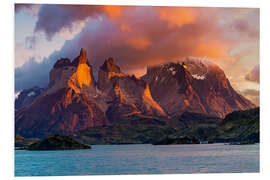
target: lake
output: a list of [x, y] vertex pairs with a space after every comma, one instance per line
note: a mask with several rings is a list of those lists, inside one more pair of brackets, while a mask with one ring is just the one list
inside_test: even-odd
[[236, 145], [214, 144], [180, 145], [160, 145], [140, 144], [138, 145], [92, 145], [92, 149], [86, 150], [45, 151], [35, 151], [15, 150], [15, 176], [50, 176], [93, 175], [108, 175], [131, 174], [175, 174], [198, 173], [231, 173], [254, 172], [259, 172], [259, 144], [249, 145]]

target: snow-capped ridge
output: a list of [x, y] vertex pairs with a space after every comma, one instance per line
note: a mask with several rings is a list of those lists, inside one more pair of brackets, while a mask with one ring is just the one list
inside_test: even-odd
[[200, 57], [188, 56], [186, 57], [185, 57], [179, 60], [178, 63], [195, 63], [199, 65], [203, 65], [208, 67], [213, 66], [219, 66], [215, 63], [214, 63], [212, 59], [205, 57]]

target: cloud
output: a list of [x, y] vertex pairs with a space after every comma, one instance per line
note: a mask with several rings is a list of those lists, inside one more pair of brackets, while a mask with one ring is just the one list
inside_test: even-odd
[[260, 103], [260, 95], [259, 97], [260, 92], [259, 90], [251, 89], [247, 89], [242, 92], [242, 93], [245, 97], [249, 99], [254, 103], [257, 105], [261, 104]]
[[246, 95], [255, 96], [259, 96], [259, 92], [260, 93], [258, 90], [252, 89], [245, 89], [247, 90], [243, 91], [243, 94]]
[[[220, 8], [194, 8], [172, 7], [146, 7], [138, 6], [134, 7], [120, 6], [86, 6], [64, 5], [43, 5], [40, 10], [38, 16], [38, 20], [36, 24], [35, 31], [40, 31], [45, 33], [48, 39], [53, 40], [54, 36], [62, 32], [73, 32], [72, 27], [76, 27], [79, 22], [83, 24], [80, 32], [74, 37], [66, 42], [60, 51], [56, 52], [37, 66], [43, 73], [42, 77], [45, 78], [45, 71], [47, 73], [59, 56], [73, 58], [77, 55], [80, 48], [86, 48], [88, 55], [88, 59], [93, 66], [95, 74], [100, 66], [106, 58], [112, 56], [124, 71], [130, 73], [136, 73], [135, 68], [141, 73], [147, 65], [159, 64], [178, 59], [187, 56], [195, 56], [200, 57], [205, 56], [213, 59], [220, 65], [236, 62], [237, 59], [228, 52], [241, 40], [227, 37], [227, 30], [234, 21], [230, 21], [220, 25]], [[238, 29], [243, 29], [245, 25], [240, 24]], [[29, 85], [25, 78], [25, 87]], [[29, 74], [35, 71], [24, 72]], [[41, 69], [44, 65], [44, 70]]]
[[[218, 9], [217, 18], [220, 18], [219, 25], [226, 29], [226, 32], [227, 38], [239, 39], [250, 38], [259, 40], [259, 28], [260, 30], [259, 21], [260, 17], [259, 16], [259, 8], [220, 8]], [[239, 33], [241, 33], [241, 36], [239, 36]]]
[[35, 58], [34, 57], [30, 57], [21, 67], [17, 67], [15, 70], [15, 91], [20, 91], [24, 89], [30, 88], [34, 86], [47, 87], [49, 80], [49, 73], [50, 71], [57, 59], [61, 58], [61, 54], [57, 51], [56, 51], [48, 58], [44, 58], [42, 62], [37, 62]]
[[247, 22], [243, 20], [238, 20], [240, 21], [235, 21], [235, 25], [237, 30], [241, 32], [247, 32], [247, 35], [250, 37], [255, 37], [255, 38], [259, 37], [259, 32], [251, 28], [251, 27]]
[[25, 44], [27, 48], [31, 49], [35, 49], [36, 44], [38, 41], [38, 37], [34, 35], [32, 36], [27, 36], [25, 39]]
[[[139, 7], [132, 11], [123, 11], [123, 16], [119, 17], [113, 21], [109, 19], [103, 18], [103, 23], [98, 27], [98, 31], [94, 33], [88, 30], [89, 27], [86, 27], [83, 32], [79, 34], [79, 39], [75, 42], [79, 49], [81, 45], [91, 52], [90, 56], [96, 61], [101, 61], [108, 56], [114, 56], [121, 66], [128, 69], [139, 68], [148, 64], [156, 64], [178, 59], [187, 56], [206, 56], [221, 61], [225, 60], [234, 61], [234, 57], [231, 57], [228, 52], [231, 47], [230, 43], [221, 35], [223, 30], [216, 26], [217, 22], [217, 19], [213, 18], [216, 12], [208, 9], [198, 9], [186, 8], [188, 12], [192, 13], [192, 21], [186, 21], [182, 24], [171, 25], [175, 18], [175, 16], [169, 16], [163, 17], [164, 12], [176, 11], [181, 11], [185, 8], [171, 8], [165, 7], [153, 8]], [[90, 34], [95, 34], [94, 37], [89, 37]], [[201, 16], [198, 14], [203, 14], [203, 13], [208, 15]]]
[[260, 72], [259, 65], [257, 65], [251, 70], [252, 71], [248, 73], [245, 77], [246, 80], [251, 81], [258, 83], [260, 82]]
[[165, 8], [163, 7], [158, 9], [161, 21], [162, 20], [164, 20], [168, 22], [168, 26], [172, 28], [175, 26], [181, 27], [182, 26], [186, 24], [190, 24], [195, 22], [195, 14], [193, 10], [188, 8]]
[[17, 67], [21, 66], [26, 62], [32, 57], [32, 54], [30, 50], [24, 47], [22, 46], [24, 45], [19, 44], [15, 44], [15, 59], [16, 59], [15, 63], [15, 67]]
[[38, 13], [41, 6], [42, 5], [36, 4], [15, 4], [15, 13], [17, 13], [22, 12], [22, 11], [27, 13], [33, 16], [37, 16]]
[[51, 40], [58, 32], [65, 31], [73, 32], [77, 25], [83, 23], [89, 19], [95, 19], [99, 18], [103, 15], [106, 15], [112, 19], [116, 18], [122, 14], [122, 6], [106, 6], [72, 5], [43, 5], [40, 9], [38, 16], [38, 20], [36, 24], [35, 30], [36, 32], [40, 31], [46, 34], [48, 40]]

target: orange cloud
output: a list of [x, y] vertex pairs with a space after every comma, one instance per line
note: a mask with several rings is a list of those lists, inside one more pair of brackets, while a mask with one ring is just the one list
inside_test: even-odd
[[132, 28], [127, 24], [121, 24], [120, 26], [120, 30], [123, 32], [129, 32], [127, 33], [132, 32], [133, 32]]
[[106, 12], [109, 17], [109, 18], [114, 19], [118, 18], [118, 17], [122, 16], [122, 11], [124, 6], [118, 6], [106, 5], [104, 6], [103, 7], [105, 12]]
[[126, 43], [128, 43], [126, 44], [138, 50], [143, 50], [150, 46], [151, 44], [150, 40], [148, 38], [144, 37], [134, 37], [127, 39]]
[[215, 59], [220, 59], [229, 61], [234, 62], [236, 60], [235, 58], [228, 55], [229, 49], [226, 45], [218, 43], [208, 43], [210, 44], [205, 43], [201, 43], [195, 48], [194, 49], [194, 54], [197, 54], [197, 56], [203, 56]]
[[146, 72], [146, 67], [142, 67], [144, 68], [137, 68], [127, 69], [125, 72], [125, 73], [130, 75], [134, 75], [139, 78], [139, 77], [143, 76]]
[[162, 7], [158, 10], [160, 17], [160, 19], [168, 22], [169, 29], [170, 28], [176, 27], [174, 26], [180, 27], [186, 24], [190, 24], [195, 22], [195, 15], [191, 9], [189, 8], [172, 8]]
[[[81, 32], [72, 40], [66, 43], [60, 51], [61, 56], [72, 57], [74, 50], [83, 47], [89, 52], [88, 57], [94, 68], [98, 68], [104, 59], [112, 56], [123, 70], [140, 75], [144, 72], [142, 69], [148, 65], [163, 63], [170, 61], [178, 60], [186, 56], [207, 57], [214, 59], [216, 63], [224, 68], [230, 68], [238, 58], [230, 52], [234, 47], [246, 42], [247, 34], [254, 31], [254, 27], [258, 25], [255, 15], [255, 25], [246, 27], [246, 22], [253, 21], [252, 18], [244, 17], [239, 21], [235, 22], [235, 16], [230, 16], [234, 10], [229, 8], [197, 8], [175, 7], [149, 7], [136, 6], [132, 7], [128, 6], [86, 6], [64, 5], [60, 6], [44, 5], [39, 13], [38, 21], [36, 25], [37, 30], [45, 32], [48, 36], [53, 37], [55, 33], [60, 31], [64, 28], [70, 28], [73, 22], [78, 22], [81, 20], [89, 21]], [[102, 17], [97, 26], [92, 24], [91, 19], [96, 19]], [[248, 9], [240, 9], [236, 11], [241, 13], [249, 11]], [[232, 31], [232, 27], [236, 27], [239, 31]]]

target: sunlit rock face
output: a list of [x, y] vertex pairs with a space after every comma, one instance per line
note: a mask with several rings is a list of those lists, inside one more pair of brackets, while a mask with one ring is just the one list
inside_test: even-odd
[[121, 77], [125, 76], [121, 71], [119, 66], [115, 65], [114, 60], [114, 59], [110, 57], [111, 58], [106, 59], [104, 63], [100, 68], [98, 74], [98, 87], [100, 90], [104, 90], [108, 89], [112, 87], [111, 79], [114, 77]]
[[111, 123], [117, 122], [120, 118], [123, 118], [134, 115], [140, 115], [141, 113], [134, 103], [129, 102], [127, 98], [124, 94], [123, 90], [120, 88], [118, 79], [114, 83], [113, 87], [109, 92], [107, 96], [107, 102], [109, 105], [107, 111], [106, 109], [106, 114]]
[[[148, 85], [145, 81], [138, 79], [134, 76], [123, 76], [121, 77], [115, 77], [111, 80], [114, 84], [112, 89], [109, 92], [107, 96], [109, 104], [108, 110], [106, 111], [107, 117], [110, 119], [112, 115], [114, 117], [115, 115], [112, 109], [118, 109], [121, 115], [122, 116], [126, 116], [126, 117], [132, 114], [140, 114], [154, 116], [167, 116], [166, 114], [157, 102], [152, 98], [150, 90]], [[128, 107], [130, 111], [121, 111], [122, 107]], [[112, 97], [117, 97], [113, 99], [112, 98]], [[124, 112], [127, 113], [123, 115]]]
[[99, 106], [94, 99], [88, 98], [96, 95], [95, 86], [95, 82], [92, 73], [92, 68], [88, 62], [85, 50], [81, 49], [80, 55], [71, 62], [67, 59], [61, 59], [56, 62], [50, 73], [50, 82], [46, 91], [39, 96], [30, 104], [20, 109], [15, 115], [15, 127], [16, 133], [20, 134], [26, 137], [43, 137], [50, 134], [55, 133], [68, 134], [77, 131], [96, 126], [110, 125], [110, 124], [105, 115], [105, 113]]
[[134, 76], [127, 75], [122, 72], [118, 65], [117, 67], [112, 57], [105, 60], [104, 64], [100, 67], [98, 75], [98, 88], [102, 93], [103, 98], [107, 103], [106, 114], [109, 120], [115, 121], [119, 117], [126, 117], [133, 114], [153, 115], [160, 116], [166, 116], [166, 114], [163, 110], [158, 103], [153, 100], [149, 87], [146, 82], [137, 78]]
[[83, 89], [83, 87], [89, 88], [90, 87], [95, 87], [95, 81], [93, 77], [92, 69], [91, 65], [89, 65], [87, 58], [86, 51], [83, 49], [81, 49], [80, 55], [71, 62], [69, 59], [65, 58], [59, 60], [55, 63], [54, 67], [50, 72], [50, 76], [49, 89], [47, 93], [55, 92], [56, 91], [62, 88], [64, 88], [68, 87], [72, 89], [77, 93], [80, 93]]
[[59, 59], [54, 65], [50, 73], [50, 81], [47, 89], [39, 96], [34, 99], [32, 103], [22, 108], [16, 113], [15, 118], [16, 133], [20, 134], [26, 137], [42, 137], [54, 133], [68, 134], [74, 132], [86, 129], [89, 127], [103, 126], [107, 126], [122, 118], [134, 115], [166, 116], [166, 114], [156, 101], [152, 97], [148, 84], [142, 80], [138, 79], [134, 76], [130, 76], [122, 73], [119, 67], [114, 64], [114, 60], [111, 58], [106, 59], [104, 63], [100, 68], [99, 73], [98, 82], [97, 84], [93, 76], [92, 68], [87, 59], [87, 55], [85, 50], [81, 49], [79, 56], [72, 61], [66, 58]]
[[190, 112], [203, 113], [214, 116], [223, 117], [227, 114], [233, 111], [254, 108], [254, 104], [239, 94], [234, 90], [222, 69], [208, 60], [189, 57], [190, 58], [185, 58], [179, 62], [174, 62], [152, 67], [148, 67], [147, 72], [141, 79], [142, 79], [149, 83], [151, 92], [153, 97], [169, 115], [179, 115], [186, 111]]
[[68, 134], [86, 129], [90, 127], [104, 126], [108, 126], [112, 125], [118, 121], [132, 116], [163, 117], [177, 116], [187, 112], [201, 113], [213, 116], [223, 117], [231, 111], [249, 109], [256, 106], [240, 95], [233, 89], [221, 68], [210, 62], [194, 58], [186, 58], [176, 63], [174, 62], [152, 67], [148, 67], [146, 75], [140, 78], [130, 75], [125, 74], [121, 71], [120, 67], [115, 64], [113, 58], [108, 58], [100, 68], [98, 74], [98, 81], [96, 82], [93, 75], [92, 68], [88, 61], [86, 51], [82, 48], [79, 55], [72, 61], [66, 58], [62, 58], [57, 61], [50, 72], [50, 81], [47, 88], [29, 102], [15, 112], [15, 132], [25, 137], [43, 137], [53, 133]]

